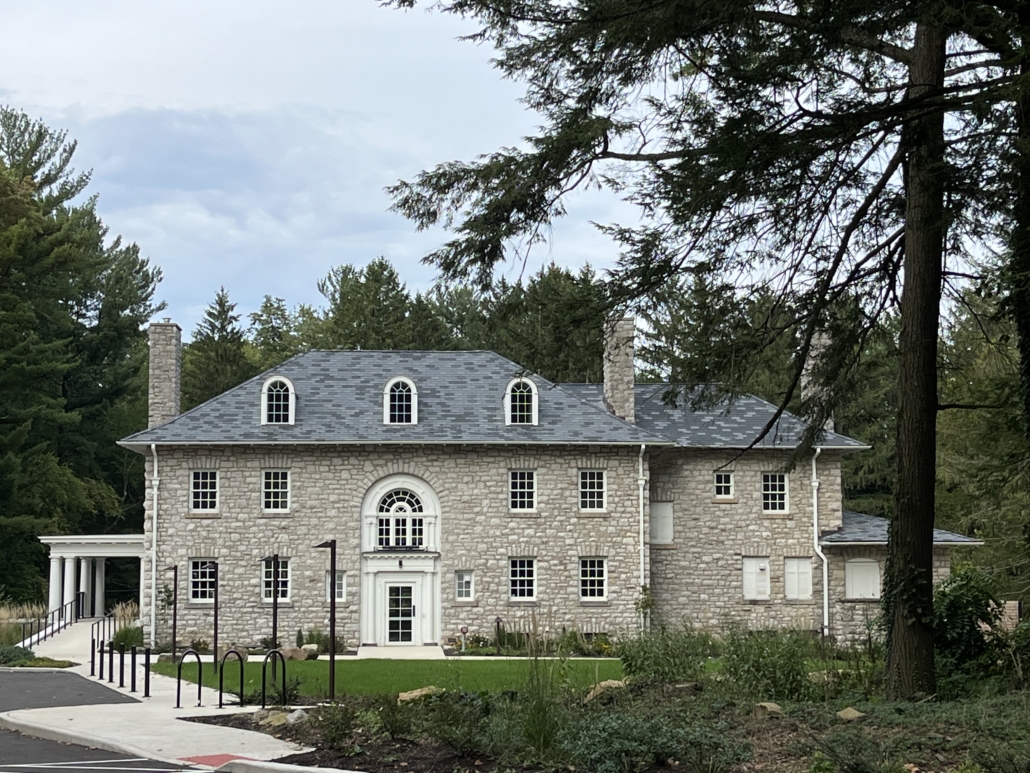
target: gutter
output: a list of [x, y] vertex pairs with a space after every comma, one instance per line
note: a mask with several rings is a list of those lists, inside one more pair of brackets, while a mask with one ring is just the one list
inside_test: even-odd
[[[851, 541], [843, 542], [836, 541], [832, 542], [821, 542], [823, 546], [832, 548], [843, 547], [886, 547], [888, 543], [885, 541]], [[971, 540], [959, 542], [947, 541], [943, 542], [933, 541], [933, 547], [967, 547], [982, 546], [986, 543], [981, 540]]]
[[[639, 582], [641, 590], [647, 585], [645, 569], [645, 503], [644, 492], [646, 481], [644, 474], [643, 463], [646, 445], [641, 443], [638, 461], [638, 492], [639, 514]], [[642, 631], [644, 626], [644, 616], [641, 612], [640, 626]]]
[[[156, 647], [156, 611], [157, 575], [157, 546], [158, 528], [159, 494], [160, 479], [159, 474], [157, 448], [153, 442], [150, 446], [153, 457], [154, 466], [153, 471], [153, 513], [151, 551], [151, 584], [150, 615], [150, 644], [152, 648]], [[142, 600], [142, 587], [141, 589], [141, 602]]]
[[823, 599], [822, 607], [823, 619], [821, 631], [822, 637], [829, 636], [829, 598], [828, 575], [828, 560], [821, 547], [820, 542], [819, 513], [819, 491], [821, 483], [818, 477], [817, 468], [817, 460], [823, 448], [816, 448], [811, 463], [812, 475], [811, 479], [812, 495], [813, 543], [814, 549], [822, 563], [822, 587]]

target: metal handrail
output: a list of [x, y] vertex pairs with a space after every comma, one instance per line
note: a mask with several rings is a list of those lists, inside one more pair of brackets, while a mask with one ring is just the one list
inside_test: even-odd
[[80, 591], [74, 599], [40, 617], [33, 620], [21, 623], [22, 629], [22, 640], [20, 646], [29, 648], [50, 638], [79, 620], [82, 615], [85, 593]]
[[182, 668], [184, 662], [187, 656], [192, 654], [197, 658], [198, 666], [198, 678], [197, 682], [198, 694], [198, 707], [202, 706], [202, 662], [200, 654], [194, 649], [190, 648], [183, 652], [178, 664], [177, 675], [177, 688], [176, 695], [177, 699], [175, 708], [181, 708], [181, 690]]
[[273, 671], [276, 656], [282, 664], [282, 680], [281, 693], [280, 697], [281, 701], [280, 705], [285, 705], [286, 691], [286, 661], [281, 651], [277, 649], [272, 649], [267, 654], [264, 659], [262, 666], [262, 685], [261, 692], [262, 698], [261, 707], [265, 709], [266, 703], [266, 675], [269, 659], [273, 657]]
[[223, 687], [225, 670], [223, 666], [230, 655], [236, 656], [240, 666], [240, 678], [239, 705], [243, 707], [245, 700], [244, 694], [245, 690], [244, 667], [244, 659], [239, 651], [230, 649], [226, 651], [221, 660], [219, 666], [219, 708], [223, 708]]

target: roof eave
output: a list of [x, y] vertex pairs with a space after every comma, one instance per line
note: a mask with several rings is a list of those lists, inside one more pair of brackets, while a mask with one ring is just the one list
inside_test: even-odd
[[675, 446], [675, 442], [662, 440], [624, 440], [618, 441], [554, 440], [408, 440], [372, 439], [348, 440], [310, 440], [297, 439], [268, 441], [260, 440], [234, 441], [169, 441], [151, 440], [130, 441], [126, 440], [116, 441], [119, 446], [132, 450], [144, 450], [153, 445], [166, 447], [171, 446], [238, 446], [281, 445], [296, 446], [311, 445], [315, 446], [328, 445], [536, 445], [599, 446], [618, 446], [637, 447], [642, 445], [668, 447]]
[[[820, 540], [820, 545], [827, 547], [861, 547], [878, 546], [887, 547], [887, 540], [881, 541], [832, 541]], [[943, 546], [949, 547], [978, 546], [983, 546], [984, 542], [980, 540], [958, 541], [935, 541], [933, 543], [934, 547]]]

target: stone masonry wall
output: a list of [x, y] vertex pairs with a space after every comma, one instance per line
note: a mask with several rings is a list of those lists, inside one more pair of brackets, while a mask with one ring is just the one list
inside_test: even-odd
[[[687, 624], [718, 631], [730, 624], [742, 624], [752, 628], [793, 627], [817, 631], [822, 623], [822, 595], [821, 564], [813, 549], [811, 462], [802, 463], [788, 475], [789, 507], [787, 514], [762, 514], [762, 472], [780, 472], [789, 459], [789, 452], [754, 450], [738, 457], [735, 452], [684, 449], [655, 449], [651, 457], [650, 501], [673, 501], [673, 545], [650, 545], [651, 587], [657, 603], [655, 612], [658, 620], [672, 626]], [[820, 525], [822, 532], [838, 529], [841, 523], [840, 458], [826, 451], [818, 458]], [[808, 600], [786, 600], [784, 585], [784, 557], [812, 557], [812, 598]], [[770, 570], [770, 599], [760, 601], [743, 599], [742, 557], [768, 557]], [[714, 495], [714, 475], [717, 470], [734, 472], [734, 498], [717, 501]]]
[[[881, 614], [880, 599], [846, 599], [846, 586], [845, 567], [846, 561], [856, 558], [869, 558], [877, 560], [880, 569], [881, 585], [886, 561], [887, 550], [885, 546], [858, 546], [829, 549], [825, 551], [829, 560], [831, 629], [834, 637], [843, 642], [860, 643], [879, 638], [881, 634], [874, 627], [873, 623]], [[947, 547], [935, 547], [933, 551], [933, 583], [939, 583], [951, 574], [951, 549]]]
[[[188, 563], [191, 558], [217, 558], [220, 572], [220, 643], [252, 644], [271, 634], [271, 604], [261, 600], [261, 558], [276, 552], [291, 560], [291, 601], [280, 605], [279, 636], [284, 645], [293, 641], [298, 628], [328, 630], [329, 605], [325, 589], [329, 552], [311, 547], [332, 537], [338, 540], [338, 569], [346, 572], [346, 600], [338, 602], [337, 627], [349, 647], [358, 644], [362, 558], [359, 514], [367, 489], [386, 476], [403, 473], [422, 479], [434, 489], [441, 504], [440, 531], [441, 639], [456, 637], [461, 626], [489, 637], [499, 616], [509, 629], [533, 626], [555, 632], [573, 626], [584, 632], [627, 632], [636, 629], [639, 587], [637, 455], [634, 449], [451, 447], [317, 447], [199, 447], [159, 448], [160, 474], [157, 641], [168, 641], [171, 613], [161, 602], [172, 575], [164, 567], [179, 565], [179, 641], [186, 644], [193, 638], [211, 639], [212, 617], [210, 606], [188, 603]], [[263, 514], [261, 504], [262, 470], [290, 469], [292, 501], [289, 514]], [[190, 473], [193, 469], [218, 469], [220, 481], [219, 509], [216, 514], [189, 511]], [[536, 557], [537, 601], [517, 603], [508, 598], [508, 556]], [[508, 508], [508, 469], [536, 469], [538, 505], [534, 514], [511, 513]], [[579, 557], [607, 557], [608, 599], [597, 603], [579, 600]], [[607, 470], [607, 511], [599, 514], [579, 512], [579, 468]], [[455, 601], [454, 571], [474, 571], [475, 600]], [[148, 458], [145, 534], [148, 552], [153, 532], [152, 459]], [[149, 637], [151, 590], [149, 559], [146, 566], [143, 620]]]

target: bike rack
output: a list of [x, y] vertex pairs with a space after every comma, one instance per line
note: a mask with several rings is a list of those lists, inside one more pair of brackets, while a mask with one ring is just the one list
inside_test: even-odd
[[262, 666], [262, 698], [261, 707], [265, 709], [266, 703], [266, 674], [269, 658], [273, 658], [273, 669], [274, 667], [274, 658], [278, 658], [282, 666], [281, 701], [285, 705], [286, 689], [286, 660], [282, 653], [277, 649], [272, 649], [265, 657]]
[[196, 657], [198, 664], [198, 680], [197, 684], [198, 692], [198, 707], [202, 706], [201, 694], [202, 686], [202, 662], [200, 654], [194, 649], [190, 648], [183, 652], [180, 659], [177, 670], [177, 690], [176, 695], [177, 699], [175, 708], [181, 708], [181, 689], [182, 667], [187, 656], [192, 654]]
[[219, 665], [219, 708], [223, 708], [223, 686], [226, 660], [232, 655], [239, 661], [240, 669], [240, 680], [239, 705], [243, 706], [245, 701], [244, 694], [245, 689], [244, 672], [244, 661], [241, 653], [235, 650], [229, 650], [224, 653]]

